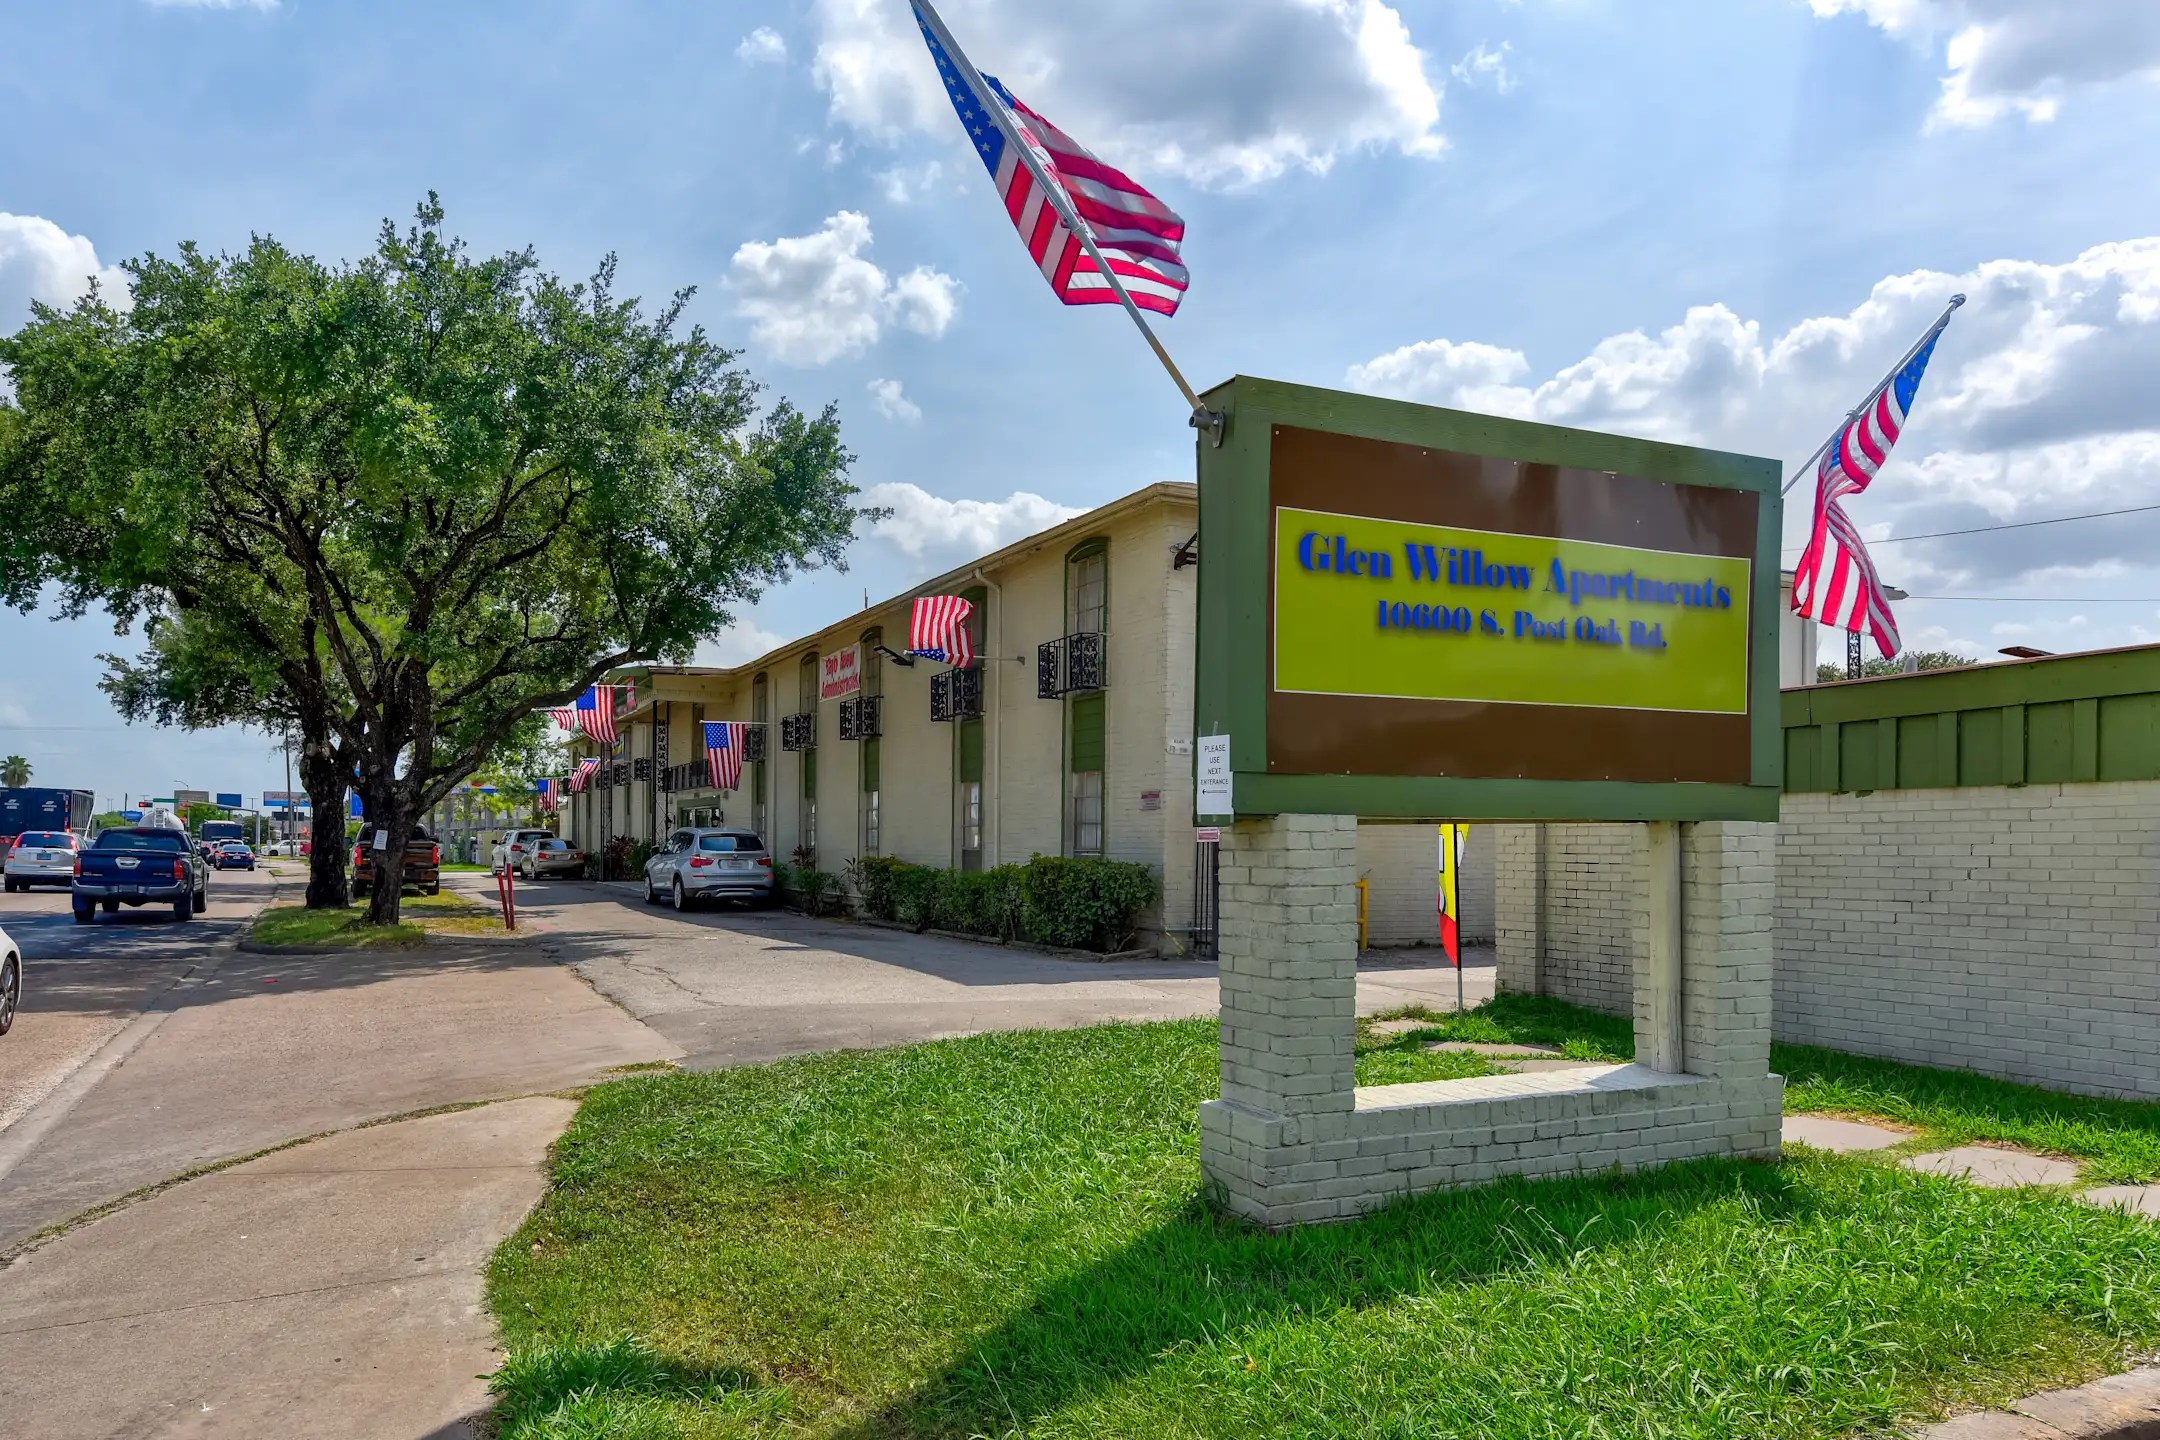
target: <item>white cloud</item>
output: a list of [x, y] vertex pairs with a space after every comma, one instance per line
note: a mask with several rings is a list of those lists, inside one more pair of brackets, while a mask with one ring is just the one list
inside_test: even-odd
[[784, 363], [815, 367], [864, 352], [891, 323], [932, 338], [942, 336], [956, 318], [960, 285], [952, 277], [922, 266], [895, 278], [864, 255], [872, 244], [872, 230], [865, 215], [844, 210], [828, 218], [816, 234], [741, 245], [732, 259], [729, 285], [738, 298], [738, 312], [750, 321], [753, 337]]
[[761, 26], [750, 32], [738, 45], [735, 52], [738, 59], [749, 64], [784, 63], [788, 53], [786, 41], [778, 32], [769, 27]]
[[[1089, 7], [1042, 6], [1013, 0], [953, 0], [945, 14], [973, 61], [1112, 163], [1124, 165], [1145, 181], [1174, 177], [1207, 188], [1231, 189], [1263, 183], [1294, 169], [1323, 173], [1345, 154], [1369, 148], [1427, 157], [1443, 151], [1439, 87], [1397, 10], [1381, 0], [1190, 0], [1169, 9], [1152, 0], [1101, 0]], [[958, 126], [926, 48], [905, 7], [882, 0], [813, 0], [818, 45], [812, 67], [836, 121], [886, 141], [917, 132], [957, 141]], [[1102, 36], [1145, 35], [1148, 43], [1106, 51]]]
[[787, 641], [789, 636], [765, 628], [752, 619], [739, 617], [734, 625], [719, 637], [700, 643], [691, 662], [701, 666], [719, 666], [732, 667], [742, 665], [770, 652]]
[[935, 557], [958, 560], [992, 551], [1083, 513], [1082, 507], [1066, 506], [1030, 492], [1015, 492], [1002, 501], [950, 500], [932, 495], [914, 484], [889, 482], [867, 487], [863, 503], [868, 507], [889, 508], [893, 513], [872, 531], [872, 538], [889, 543], [912, 559]]
[[[1958, 291], [1970, 296], [1939, 347], [1885, 479], [1849, 507], [1868, 538], [1925, 534], [2134, 507], [2160, 497], [2160, 412], [2151, 404], [2150, 377], [2160, 371], [2160, 237], [2098, 246], [2062, 264], [1999, 259], [1957, 276], [1925, 271], [1885, 278], [1849, 313], [1808, 318], [1772, 338], [1722, 304], [1694, 307], [1672, 327], [1609, 336], [1540, 381], [1522, 352], [1476, 342], [1431, 340], [1383, 354], [1348, 371], [1352, 387], [1435, 404], [1729, 449], [1799, 463]], [[1904, 588], [1934, 592], [2108, 580], [2160, 556], [2160, 514], [1897, 544], [1878, 556]], [[1804, 500], [1787, 506], [1788, 538], [1805, 522]]]
[[2160, 5], [2151, 0], [1807, 0], [1817, 16], [1855, 15], [1931, 55], [1941, 46], [1947, 68], [1930, 126], [1979, 126], [2013, 113], [2035, 124], [2053, 120], [2065, 98], [2080, 90], [2136, 79], [2160, 80]]
[[107, 303], [125, 308], [131, 301], [126, 274], [117, 267], [101, 265], [92, 241], [81, 235], [71, 235], [46, 218], [0, 213], [0, 334], [10, 333], [28, 318], [28, 304], [34, 300], [65, 307], [87, 293], [92, 277], [97, 278]]
[[896, 166], [880, 171], [876, 177], [882, 194], [887, 201], [896, 204], [908, 204], [921, 197], [934, 187], [943, 176], [944, 170], [940, 162], [933, 160], [918, 166]]
[[923, 413], [921, 407], [905, 396], [902, 382], [896, 379], [875, 378], [869, 381], [867, 387], [872, 396], [873, 407], [884, 417], [905, 423], [920, 421]]
[[1508, 63], [1511, 50], [1509, 42], [1503, 42], [1495, 48], [1481, 41], [1450, 68], [1455, 79], [1467, 88], [1490, 87], [1496, 94], [1505, 95], [1516, 89], [1520, 82]]

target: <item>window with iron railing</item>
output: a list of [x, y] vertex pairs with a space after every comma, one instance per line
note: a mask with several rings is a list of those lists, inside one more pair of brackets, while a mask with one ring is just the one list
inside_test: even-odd
[[816, 716], [814, 712], [806, 712], [784, 717], [781, 722], [782, 749], [791, 752], [810, 751], [816, 749]]
[[930, 678], [931, 719], [937, 723], [948, 723], [983, 715], [983, 675], [979, 666], [964, 670], [949, 670]]
[[842, 740], [867, 741], [881, 735], [881, 698], [872, 694], [841, 702], [839, 709], [839, 733]]
[[1038, 646], [1038, 698], [1057, 699], [1067, 695], [1092, 692], [1106, 688], [1106, 637], [1098, 632], [1080, 632]]

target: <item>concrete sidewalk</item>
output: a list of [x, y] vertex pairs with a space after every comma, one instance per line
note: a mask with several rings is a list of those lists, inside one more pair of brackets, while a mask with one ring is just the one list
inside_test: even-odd
[[544, 1154], [576, 1109], [572, 1101], [537, 1097], [367, 1128], [308, 1143], [182, 1184], [57, 1239], [6, 1267], [0, 1302], [0, 1433], [54, 1440], [122, 1435], [277, 1440], [319, 1436], [449, 1440], [473, 1434], [468, 1421], [487, 1406], [484, 1376], [498, 1364], [492, 1321], [483, 1304], [482, 1270], [490, 1254], [544, 1193]]
[[674, 1057], [675, 1048], [529, 946], [490, 944], [312, 957], [231, 955], [211, 974], [166, 997], [176, 1008], [140, 1046], [57, 1119], [0, 1182], [0, 1254], [54, 1222], [197, 1167], [314, 1134], [446, 1104], [503, 1098], [583, 1085], [619, 1065]]

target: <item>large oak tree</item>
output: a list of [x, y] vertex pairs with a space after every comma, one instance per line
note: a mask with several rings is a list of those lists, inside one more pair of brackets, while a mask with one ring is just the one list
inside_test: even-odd
[[[613, 257], [582, 285], [543, 272], [529, 250], [477, 259], [446, 233], [433, 196], [403, 233], [386, 222], [371, 256], [330, 266], [259, 235], [241, 254], [211, 255], [191, 245], [126, 263], [133, 303], [122, 310], [94, 291], [65, 312], [42, 307], [0, 350], [17, 398], [0, 409], [0, 597], [27, 606], [53, 581], [69, 607], [103, 604], [124, 621], [154, 612], [199, 616], [243, 639], [296, 694], [318, 675], [328, 734], [351, 765], [368, 820], [399, 854], [422, 812], [482, 765], [536, 708], [564, 703], [609, 670], [632, 660], [678, 661], [731, 622], [730, 609], [801, 567], [838, 562], [859, 518], [835, 415], [760, 402], [760, 387], [699, 329], [683, 327], [686, 290], [654, 314], [615, 293]], [[369, 918], [396, 920], [397, 887], [375, 886]]]

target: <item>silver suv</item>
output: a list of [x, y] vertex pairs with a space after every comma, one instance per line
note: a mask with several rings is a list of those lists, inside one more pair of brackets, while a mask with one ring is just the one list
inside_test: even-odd
[[491, 873], [500, 873], [506, 869], [514, 871], [522, 870], [526, 857], [538, 849], [540, 843], [555, 837], [552, 832], [544, 829], [522, 829], [505, 832], [491, 849]]
[[739, 899], [764, 908], [772, 905], [775, 894], [773, 860], [762, 839], [753, 832], [731, 829], [685, 829], [674, 831], [645, 865], [645, 899], [651, 904], [668, 898], [678, 911], [685, 910], [695, 901], [707, 899]]

